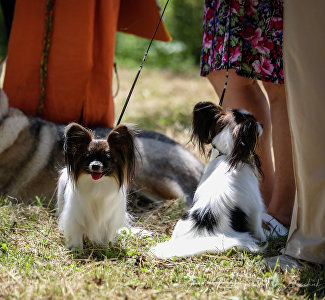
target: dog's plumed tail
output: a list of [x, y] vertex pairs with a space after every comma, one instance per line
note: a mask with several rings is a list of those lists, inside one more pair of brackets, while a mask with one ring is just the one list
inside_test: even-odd
[[175, 257], [186, 257], [200, 255], [206, 253], [218, 253], [227, 251], [234, 247], [241, 251], [246, 251], [252, 253], [258, 253], [262, 251], [263, 247], [258, 245], [258, 241], [254, 239], [247, 233], [241, 233], [236, 236], [232, 236], [230, 237], [220, 233], [213, 236], [203, 237], [199, 237], [191, 239], [181, 238], [172, 239], [166, 242], [157, 244], [156, 246], [150, 249], [151, 254], [159, 258], [163, 259], [167, 259]]

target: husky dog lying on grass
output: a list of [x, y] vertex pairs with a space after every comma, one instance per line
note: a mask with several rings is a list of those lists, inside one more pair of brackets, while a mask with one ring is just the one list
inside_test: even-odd
[[[58, 171], [64, 166], [63, 147], [63, 141], [64, 125], [58, 125], [36, 117], [27, 116], [19, 110], [9, 107], [8, 99], [4, 91], [0, 88], [0, 194], [16, 198], [20, 201], [27, 203], [35, 202], [35, 196], [41, 197], [46, 205], [54, 196], [58, 177]], [[191, 204], [194, 193], [200, 179], [204, 167], [199, 160], [181, 145], [161, 134], [151, 131], [141, 130], [135, 138], [135, 142], [137, 149], [135, 179], [130, 189], [141, 196], [154, 200], [174, 199], [184, 197], [187, 204]], [[107, 136], [110, 129], [106, 128], [94, 128], [94, 134], [99, 138]]]

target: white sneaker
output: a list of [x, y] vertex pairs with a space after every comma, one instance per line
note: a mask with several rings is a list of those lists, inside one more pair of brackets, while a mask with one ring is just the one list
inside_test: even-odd
[[273, 237], [284, 236], [288, 234], [288, 229], [279, 222], [272, 216], [266, 213], [263, 213], [262, 216], [262, 220], [265, 225], [268, 228], [264, 231], [268, 238], [269, 236]]

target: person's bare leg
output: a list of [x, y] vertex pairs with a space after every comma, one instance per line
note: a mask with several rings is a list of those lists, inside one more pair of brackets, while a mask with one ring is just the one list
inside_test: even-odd
[[271, 201], [268, 207], [268, 213], [275, 217], [281, 223], [286, 226], [290, 226], [295, 194], [295, 183], [293, 167], [291, 141], [286, 101], [285, 89], [283, 85], [281, 85], [270, 83], [263, 83], [264, 86], [268, 95], [270, 105], [272, 129], [272, 136], [275, 167], [275, 181]]
[[[267, 100], [265, 97], [256, 80], [250, 79], [237, 75], [232, 68], [229, 72], [229, 77], [228, 84], [223, 104], [223, 107], [228, 108], [239, 108], [244, 109], [252, 113], [260, 123], [264, 125], [263, 133], [259, 142], [258, 153], [260, 157], [262, 165], [262, 170], [264, 174], [264, 178], [260, 186], [261, 193], [267, 208], [271, 200], [274, 182], [274, 170], [271, 151], [271, 122], [270, 111]], [[207, 76], [219, 97], [221, 96], [225, 80], [225, 70], [221, 70], [219, 71], [214, 71]]]

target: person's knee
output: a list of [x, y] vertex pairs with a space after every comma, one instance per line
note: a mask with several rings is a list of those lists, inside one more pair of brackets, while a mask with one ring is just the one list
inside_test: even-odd
[[276, 102], [282, 101], [280, 102], [285, 102], [286, 97], [285, 94], [285, 90], [284, 85], [271, 83], [267, 82], [263, 82], [263, 85], [267, 93], [270, 104], [271, 105]]
[[[236, 74], [236, 70], [234, 69], [229, 69], [228, 84], [227, 89], [235, 90], [248, 89], [252, 88], [253, 86], [257, 84], [256, 80], [244, 77]], [[210, 82], [219, 96], [221, 94], [225, 84], [226, 76], [226, 70], [217, 70], [212, 72], [207, 76], [207, 77]]]
[[225, 81], [226, 71], [224, 70], [217, 70], [212, 72], [207, 75], [207, 78], [213, 87], [219, 97], [220, 97], [223, 87]]

